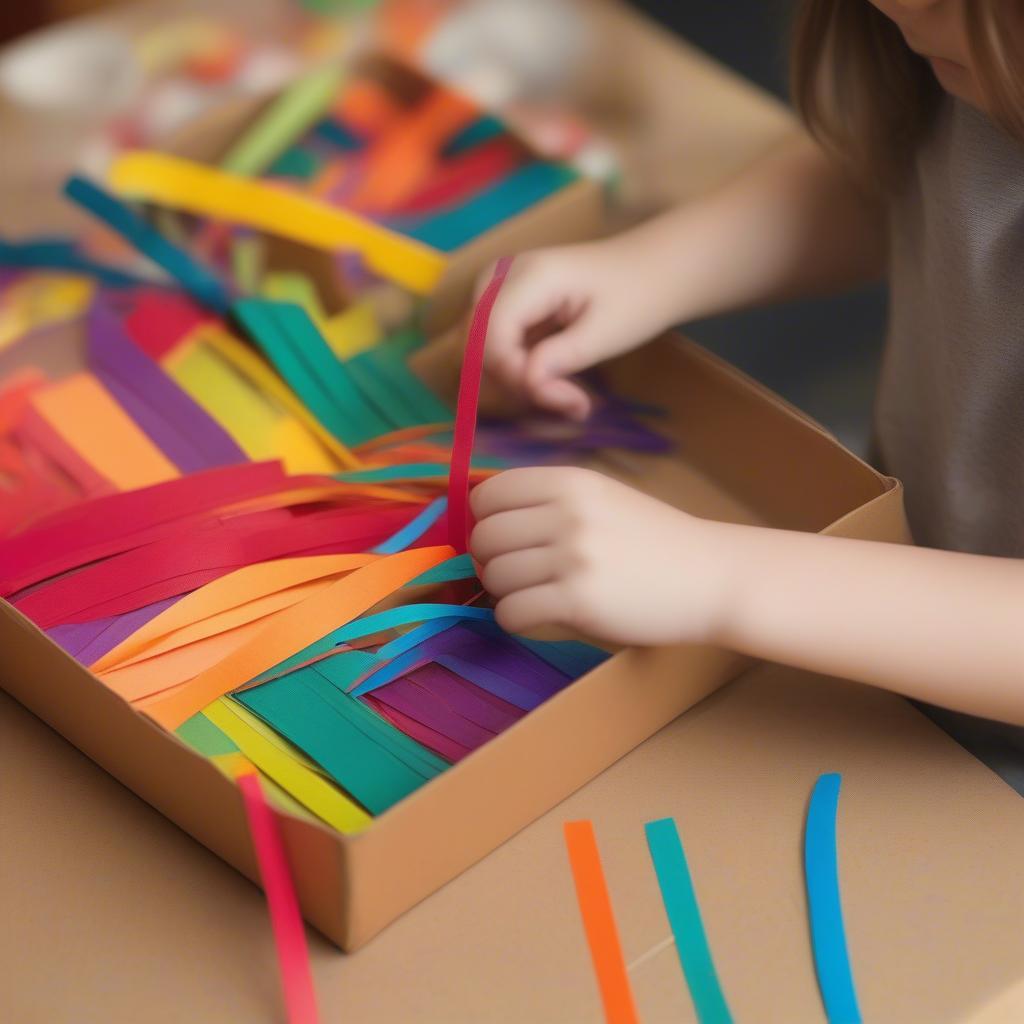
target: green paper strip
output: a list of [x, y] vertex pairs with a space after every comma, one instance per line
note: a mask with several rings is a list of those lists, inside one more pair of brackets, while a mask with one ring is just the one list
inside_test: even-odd
[[177, 736], [199, 753], [208, 758], [236, 753], [240, 750], [234, 741], [205, 716], [202, 712], [198, 712], [175, 730]]
[[320, 118], [340, 89], [344, 76], [344, 68], [339, 64], [331, 64], [302, 77], [287, 88], [252, 125], [229, 151], [221, 164], [223, 170], [239, 175], [254, 176], [263, 172]]
[[264, 242], [256, 236], [244, 235], [234, 239], [231, 248], [231, 265], [235, 284], [243, 294], [252, 295], [260, 291], [264, 258]]
[[649, 822], [645, 826], [645, 832], [665, 908], [675, 940], [677, 951], [700, 1024], [731, 1024], [732, 1018], [716, 973], [683, 847], [674, 820], [668, 818]]

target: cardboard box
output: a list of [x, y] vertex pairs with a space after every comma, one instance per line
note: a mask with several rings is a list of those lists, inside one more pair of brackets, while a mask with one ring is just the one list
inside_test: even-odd
[[[601, 187], [591, 179], [579, 177], [561, 189], [465, 245], [444, 254], [448, 267], [428, 301], [424, 316], [424, 327], [429, 335], [440, 333], [454, 324], [469, 306], [476, 280], [487, 266], [502, 256], [556, 243], [564, 244], [595, 237], [604, 229], [604, 197]], [[168, 142], [166, 149], [176, 155], [216, 165], [248, 126], [255, 121], [275, 97], [259, 99], [247, 98], [219, 107], [191, 124]], [[333, 255], [307, 248], [281, 239], [274, 239], [268, 254], [271, 267], [304, 271], [317, 281], [329, 312], [335, 312], [346, 304], [345, 284], [338, 279]], [[428, 77], [386, 57], [370, 56], [355, 63], [355, 72], [381, 80], [412, 107], [434, 85]]]
[[[728, 652], [705, 647], [622, 651], [476, 752], [385, 813], [360, 835], [342, 836], [325, 827], [279, 815], [300, 901], [307, 919], [346, 951], [360, 947], [399, 915], [464, 870], [736, 674], [744, 662]], [[725, 520], [899, 542], [907, 539], [900, 484], [876, 473], [804, 416], [760, 386], [697, 347], [665, 339], [610, 364], [609, 379], [618, 392], [663, 406], [669, 412], [662, 426], [675, 439], [679, 450], [671, 456], [609, 455], [598, 461], [600, 468], [696, 514]], [[215, 767], [123, 702], [7, 604], [0, 604], [0, 685], [136, 793], [249, 877], [258, 878], [238, 790]], [[56, 333], [41, 343], [68, 355], [67, 338]]]

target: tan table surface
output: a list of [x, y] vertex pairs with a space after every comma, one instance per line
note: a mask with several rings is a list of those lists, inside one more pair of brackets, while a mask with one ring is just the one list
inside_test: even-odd
[[[963, 1020], [1024, 978], [1024, 893], [1018, 868], [1024, 857], [1024, 806], [1006, 786], [903, 702], [888, 695], [765, 666], [706, 701], [395, 924], [364, 950], [347, 957], [311, 934], [314, 967], [325, 1022], [597, 1022], [600, 1010], [562, 847], [561, 822], [572, 817], [594, 817], [643, 1021], [693, 1020], [644, 844], [643, 821], [674, 814], [682, 829], [723, 983], [738, 1021], [823, 1021], [809, 954], [800, 862], [800, 837], [808, 794], [819, 771], [842, 770], [841, 857], [851, 946], [867, 1020], [901, 1023]], [[6, 696], [0, 693], [0, 893], [5, 911], [0, 936], [0, 1019], [18, 1024], [113, 1022], [271, 1022], [281, 1020], [272, 946], [261, 893], [117, 783]], [[690, 49], [674, 47], [656, 30], [612, 7], [610, 17], [623, 47], [647, 39], [650, 62], [626, 84], [629, 111], [660, 82], [674, 83], [651, 100], [670, 134], [618, 113], [621, 138], [630, 138], [638, 202], [647, 206], [692, 193], [733, 171], [790, 129], [779, 107]], [[0, 109], [0, 195], [6, 232], [69, 227], [74, 220], [51, 195], [85, 126], [60, 131]], [[148, 3], [116, 13], [113, 21], [131, 27], [151, 22], [161, 11], [212, 10], [214, 4]], [[220, 1], [217, 10], [272, 11], [272, 5]], [[985, 1020], [1024, 1020], [1018, 992], [1009, 1010]], [[767, 932], [776, 937], [768, 949], [753, 938]]]

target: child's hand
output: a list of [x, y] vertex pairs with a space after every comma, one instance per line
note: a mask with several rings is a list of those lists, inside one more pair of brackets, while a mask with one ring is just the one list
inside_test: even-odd
[[471, 539], [471, 553], [483, 565], [482, 582], [497, 600], [496, 615], [502, 627], [511, 632], [525, 632], [546, 624], [568, 627], [593, 638], [621, 644], [650, 645], [715, 641], [724, 623], [728, 597], [727, 563], [720, 540], [721, 524], [694, 518], [598, 473], [582, 469], [546, 467], [509, 470], [478, 485], [472, 493], [472, 508], [478, 522]]
[[491, 314], [484, 365], [489, 377], [534, 405], [582, 421], [591, 411], [591, 399], [585, 390], [571, 379], [571, 375], [639, 345], [665, 326], [651, 321], [651, 304], [644, 301], [642, 270], [617, 240], [541, 250], [517, 257]]

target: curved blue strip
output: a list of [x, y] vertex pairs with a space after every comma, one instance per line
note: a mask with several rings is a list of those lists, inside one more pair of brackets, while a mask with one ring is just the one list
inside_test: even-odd
[[274, 666], [254, 679], [255, 684], [289, 673], [314, 658], [331, 650], [339, 644], [411, 623], [453, 618], [466, 619], [472, 618], [493, 619], [493, 612], [488, 609], [472, 608], [433, 603], [418, 603], [390, 609], [354, 620], [334, 630], [319, 640]]
[[226, 311], [229, 304], [228, 294], [218, 278], [196, 261], [185, 251], [172, 243], [129, 207], [91, 182], [78, 176], [72, 176], [66, 183], [64, 189], [65, 195], [108, 225], [136, 249], [162, 268], [198, 300], [218, 312]]
[[421, 538], [431, 526], [435, 524], [445, 512], [447, 508], [447, 497], [440, 497], [431, 502], [413, 519], [390, 537], [373, 549], [373, 553], [384, 554], [393, 554], [404, 550]]
[[815, 785], [808, 810], [805, 835], [805, 870], [812, 944], [818, 980], [829, 1024], [861, 1024], [862, 1019], [857, 999], [847, 945], [841, 904], [838, 869], [836, 823], [841, 777], [838, 773], [822, 774]]
[[114, 288], [135, 287], [145, 285], [154, 286], [152, 282], [91, 259], [81, 254], [72, 241], [58, 238], [38, 238], [17, 242], [12, 242], [0, 239], [0, 266], [31, 269], [68, 271], [91, 276], [104, 285]]

